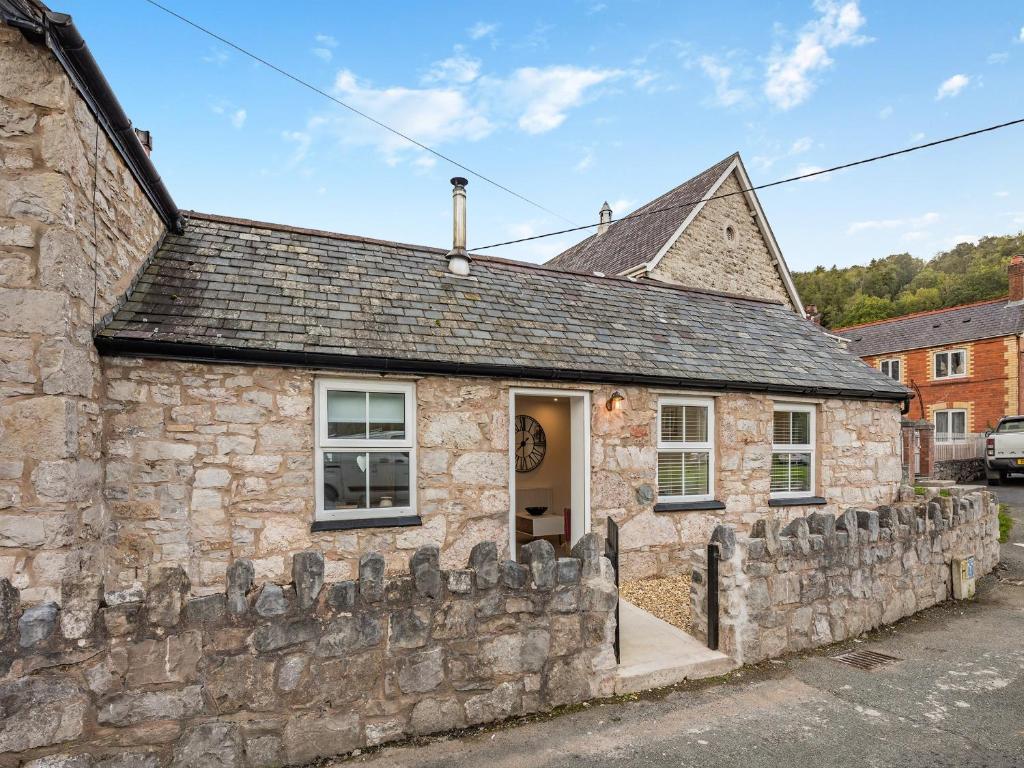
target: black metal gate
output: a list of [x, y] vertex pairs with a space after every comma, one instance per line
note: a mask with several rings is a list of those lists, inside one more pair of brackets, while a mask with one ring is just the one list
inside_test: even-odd
[[619, 585], [619, 527], [610, 516], [607, 520], [607, 530], [605, 554], [613, 566], [617, 598], [615, 609], [615, 623], [614, 650], [616, 663], [620, 663], [620, 618], [618, 593]]

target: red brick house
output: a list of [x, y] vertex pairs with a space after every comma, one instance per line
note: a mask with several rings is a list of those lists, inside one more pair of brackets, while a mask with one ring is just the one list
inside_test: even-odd
[[1009, 295], [1002, 298], [913, 314], [834, 330], [836, 334], [849, 340], [849, 349], [870, 365], [914, 390], [916, 397], [911, 403], [909, 417], [927, 420], [934, 425], [936, 442], [961, 442], [968, 435], [994, 427], [1002, 416], [1022, 414], [1021, 389], [1021, 337], [1024, 332], [1024, 255], [1016, 255], [1009, 265]]

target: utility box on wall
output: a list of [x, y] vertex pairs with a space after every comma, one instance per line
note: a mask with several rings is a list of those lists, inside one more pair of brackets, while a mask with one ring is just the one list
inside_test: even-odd
[[972, 555], [965, 558], [954, 558], [951, 562], [953, 582], [953, 598], [959, 600], [973, 598], [975, 594], [975, 559]]

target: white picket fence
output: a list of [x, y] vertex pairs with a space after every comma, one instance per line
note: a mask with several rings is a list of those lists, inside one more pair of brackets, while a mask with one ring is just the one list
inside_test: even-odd
[[941, 433], [935, 433], [934, 452], [934, 461], [955, 460], [963, 460], [983, 457], [986, 443], [986, 437], [984, 433], [972, 433], [961, 435], [953, 435]]

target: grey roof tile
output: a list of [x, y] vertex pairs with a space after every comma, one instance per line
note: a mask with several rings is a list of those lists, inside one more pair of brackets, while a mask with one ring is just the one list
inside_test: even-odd
[[603, 235], [592, 235], [549, 260], [546, 266], [572, 272], [618, 274], [638, 266], [652, 259], [682, 224], [736, 157], [734, 153], [680, 185], [641, 207], [622, 220], [612, 223]]
[[[189, 355], [189, 343], [245, 352], [288, 351], [406, 363], [448, 363], [479, 367], [549, 371], [591, 380], [629, 376], [661, 384], [706, 383], [747, 390], [785, 388], [895, 399], [908, 392], [839, 347], [835, 340], [779, 303], [622, 278], [584, 276], [490, 257], [475, 257], [469, 279], [449, 275], [442, 250], [190, 213], [185, 234], [168, 236], [115, 316], [97, 335], [97, 343], [108, 350], [118, 339], [171, 344], [176, 354]], [[285, 270], [267, 265], [271, 255], [288, 254]], [[309, 282], [292, 280], [302, 270]], [[258, 232], [259, 241], [244, 237]]]
[[861, 357], [960, 343], [1021, 333], [1024, 329], [1024, 307], [1019, 303], [1009, 304], [1005, 298], [960, 306], [937, 311], [927, 312], [851, 327], [835, 329], [834, 333], [850, 340], [848, 350]]

